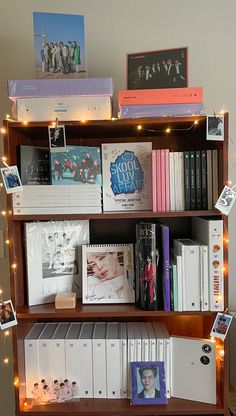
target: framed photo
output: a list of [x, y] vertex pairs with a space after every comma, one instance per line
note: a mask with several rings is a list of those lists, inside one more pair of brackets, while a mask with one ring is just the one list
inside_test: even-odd
[[37, 79], [54, 78], [85, 78], [87, 75], [85, 41], [84, 16], [79, 15], [65, 14], [34, 12], [33, 15], [34, 39], [35, 59], [35, 74]]
[[223, 340], [225, 339], [231, 324], [233, 317], [233, 316], [221, 313], [218, 313], [215, 319], [210, 335], [211, 336], [222, 339]]
[[224, 116], [220, 116], [208, 115], [207, 118], [207, 140], [212, 140], [223, 141], [224, 139]]
[[131, 362], [131, 398], [132, 404], [139, 405], [167, 404], [166, 394], [165, 371], [164, 366], [164, 362], [158, 362]]
[[65, 150], [66, 148], [66, 142], [65, 129], [64, 125], [59, 125], [55, 127], [48, 127], [49, 135], [49, 143], [50, 151], [53, 152], [51, 151]]
[[4, 330], [10, 327], [17, 325], [17, 320], [11, 299], [0, 304], [0, 329], [3, 330]]
[[81, 257], [81, 246], [89, 242], [89, 220], [65, 221], [45, 222], [25, 223], [26, 249], [28, 289], [28, 300], [29, 306], [51, 302], [53, 302], [57, 293], [77, 291], [78, 298], [82, 294], [81, 285], [82, 276]]
[[178, 88], [189, 86], [188, 85], [188, 47], [183, 47], [183, 48], [143, 52], [128, 54], [127, 57], [127, 90], [142, 89]]
[[82, 247], [83, 277], [83, 303], [89, 304], [98, 303], [135, 303], [134, 278], [133, 244], [103, 244], [101, 245], [88, 245]]
[[23, 190], [22, 183], [19, 174], [17, 166], [11, 166], [7, 167], [1, 168], [1, 172], [3, 180], [4, 185], [7, 193], [10, 194], [14, 192], [18, 192]]
[[215, 206], [215, 208], [216, 208], [223, 213], [223, 214], [228, 215], [236, 199], [236, 192], [227, 186], [225, 186], [220, 195]]

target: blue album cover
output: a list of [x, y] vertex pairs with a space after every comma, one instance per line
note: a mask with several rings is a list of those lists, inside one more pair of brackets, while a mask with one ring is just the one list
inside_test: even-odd
[[146, 362], [131, 362], [131, 400], [132, 404], [139, 405], [146, 405], [165, 404], [167, 403], [166, 392], [166, 386], [165, 375], [164, 362], [155, 361], [153, 362], [150, 361]]
[[69, 146], [64, 150], [51, 153], [51, 180], [53, 185], [86, 185], [93, 184], [102, 186], [101, 163], [100, 147], [76, 146]]

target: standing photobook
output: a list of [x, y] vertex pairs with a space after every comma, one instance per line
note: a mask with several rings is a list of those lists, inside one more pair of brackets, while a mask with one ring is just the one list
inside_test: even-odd
[[32, 223], [25, 223], [26, 251], [27, 274], [28, 286], [28, 302], [29, 306], [53, 302], [57, 293], [76, 291], [78, 296], [81, 296], [81, 246], [89, 242], [89, 220], [79, 220], [77, 221], [34, 222]]
[[134, 143], [122, 143], [102, 144], [103, 187], [103, 207], [104, 211], [123, 211], [152, 210], [152, 175], [151, 166], [152, 146], [152, 142], [136, 142]]
[[82, 248], [83, 274], [83, 303], [89, 304], [104, 303], [135, 303], [134, 278], [134, 271], [133, 248], [133, 244], [102, 244], [100, 245], [84, 245]]

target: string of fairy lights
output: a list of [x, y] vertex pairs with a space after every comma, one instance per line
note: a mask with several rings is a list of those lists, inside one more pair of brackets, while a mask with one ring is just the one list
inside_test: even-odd
[[[198, 126], [205, 117], [203, 114], [199, 116], [194, 116], [197, 118], [187, 127], [178, 128], [176, 127], [172, 128], [168, 126], [168, 127], [156, 129], [150, 129], [143, 125], [130, 120], [124, 120], [135, 128], [138, 134], [142, 131], [148, 133], [170, 135], [171, 133], [182, 132], [189, 132]], [[13, 261], [10, 265], [9, 279], [15, 279], [17, 272], [17, 259], [14, 253], [12, 241], [10, 241], [7, 236], [4, 243], [10, 254]], [[9, 349], [7, 345], [8, 339], [10, 335], [10, 330], [3, 330], [3, 354], [2, 363], [5, 365], [9, 365], [10, 359], [7, 353]], [[12, 214], [12, 210], [2, 210], [1, 215], [4, 222], [4, 235], [8, 235], [8, 219]], [[224, 354], [224, 348], [222, 348], [222, 343], [217, 342], [217, 346], [218, 352], [217, 356], [220, 364], [222, 365]], [[224, 244], [228, 246], [228, 228], [224, 221]], [[10, 169], [10, 162], [5, 154], [1, 159], [2, 164], [6, 167]], [[0, 285], [0, 303], [4, 303], [4, 288]], [[0, 128], [3, 139], [6, 137], [7, 131], [4, 126]], [[57, 127], [58, 123], [58, 119], [49, 123], [49, 127]], [[14, 386], [18, 386], [20, 380], [16, 377], [14, 381]], [[222, 111], [218, 113], [214, 112], [214, 116], [223, 116], [224, 112]], [[0, 182], [0, 193], [3, 193], [4, 186], [2, 182]], [[6, 120], [14, 122], [9, 115], [6, 115]], [[112, 117], [110, 122], [114, 123], [119, 119]], [[28, 121], [23, 121], [21, 126], [28, 126]], [[87, 120], [80, 120], [78, 123], [84, 124]], [[229, 181], [225, 185], [231, 186], [233, 182]], [[229, 138], [231, 144], [234, 146], [233, 141]], [[236, 184], [231, 187], [231, 189], [236, 187]], [[214, 337], [210, 338], [215, 341]], [[224, 272], [226, 269], [224, 266]]]

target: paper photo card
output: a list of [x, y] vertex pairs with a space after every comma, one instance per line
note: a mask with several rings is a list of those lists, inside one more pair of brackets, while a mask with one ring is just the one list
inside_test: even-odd
[[207, 115], [207, 140], [222, 141], [224, 140], [224, 117], [223, 115], [219, 116], [215, 115]]
[[165, 404], [167, 403], [166, 392], [165, 369], [164, 366], [164, 362], [150, 361], [145, 362], [131, 362], [131, 400], [132, 404], [139, 405], [146, 405]]
[[218, 313], [215, 319], [210, 335], [214, 337], [219, 338], [223, 340], [226, 338], [227, 334], [231, 324], [233, 317], [233, 316], [226, 314], [222, 313]]
[[7, 167], [1, 168], [1, 172], [5, 189], [8, 194], [10, 194], [14, 192], [18, 192], [23, 190], [21, 179], [19, 175], [19, 174], [17, 166], [11, 166]]
[[33, 222], [25, 224], [26, 250], [28, 290], [28, 306], [53, 302], [57, 293], [70, 292], [76, 290], [78, 298], [81, 296], [82, 276], [81, 253], [81, 246], [89, 242], [89, 220], [79, 220], [77, 221]]
[[7, 329], [10, 327], [17, 325], [17, 321], [14, 309], [11, 300], [9, 300], [2, 303], [0, 303], [0, 329], [3, 330]]
[[82, 247], [83, 277], [83, 303], [88, 304], [117, 303], [135, 303], [134, 278], [134, 271], [133, 248], [133, 244], [103, 244], [101, 245], [87, 245]]

